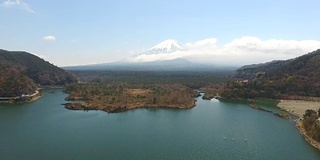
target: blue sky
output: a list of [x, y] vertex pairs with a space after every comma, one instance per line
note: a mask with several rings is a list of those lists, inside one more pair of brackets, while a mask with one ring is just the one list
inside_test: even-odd
[[[175, 39], [184, 44], [195, 42], [209, 38], [217, 38], [216, 46], [222, 49], [224, 45], [230, 44], [236, 39], [241, 39], [246, 36], [256, 37], [263, 41], [276, 40], [300, 41], [309, 40], [320, 41], [320, 23], [319, 0], [270, 0], [266, 1], [246, 0], [237, 1], [233, 0], [216, 1], [212, 0], [199, 0], [195, 1], [185, 0], [121, 0], [112, 1], [108, 0], [80, 1], [79, 0], [57, 1], [31, 0], [1, 0], [0, 15], [0, 48], [11, 50], [24, 50], [38, 55], [59, 66], [99, 63], [115, 61], [140, 53], [167, 39]], [[317, 47], [317, 42], [311, 48]], [[259, 64], [260, 61], [251, 60]], [[297, 53], [293, 56], [303, 53]]]

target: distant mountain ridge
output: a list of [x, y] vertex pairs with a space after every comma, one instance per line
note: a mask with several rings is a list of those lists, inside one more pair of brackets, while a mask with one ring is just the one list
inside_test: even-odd
[[175, 58], [177, 59], [165, 60], [160, 60], [148, 62], [120, 62], [122, 61], [117, 62], [100, 64], [91, 65], [75, 66], [71, 66], [63, 67], [64, 69], [72, 71], [73, 70], [102, 70], [123, 71], [222, 71], [224, 70], [229, 71], [237, 69], [234, 67], [219, 67], [212, 65], [208, 64], [204, 64], [194, 63], [182, 58]]
[[0, 49], [0, 75], [1, 73], [0, 82], [0, 97], [7, 96], [19, 96], [23, 94], [30, 94], [34, 93], [38, 85], [63, 85], [77, 81], [77, 78], [73, 74], [58, 67], [32, 54], [26, 52], [18, 51], [9, 51]]
[[136, 71], [141, 70], [145, 71], [150, 70], [170, 70], [185, 69], [189, 69], [197, 65], [187, 60], [180, 58], [176, 58], [178, 59], [166, 60], [160, 60], [148, 62], [118, 62], [101, 64], [91, 65], [78, 66], [62, 67], [68, 70], [134, 70]]

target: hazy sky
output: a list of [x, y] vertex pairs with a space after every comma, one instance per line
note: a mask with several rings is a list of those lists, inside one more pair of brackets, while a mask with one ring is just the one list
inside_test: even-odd
[[33, 53], [59, 66], [112, 62], [140, 53], [167, 39], [175, 39], [193, 50], [186, 53], [174, 53], [174, 55], [160, 55], [164, 57], [185, 57], [201, 62], [211, 63], [232, 64], [258, 63], [274, 59], [283, 59], [295, 57], [320, 47], [320, 21], [319, 0], [227, 0], [220, 1], [208, 0], [95, 0], [88, 1], [70, 0], [64, 1], [60, 0], [0, 0], [0, 48], [10, 50], [21, 50]]

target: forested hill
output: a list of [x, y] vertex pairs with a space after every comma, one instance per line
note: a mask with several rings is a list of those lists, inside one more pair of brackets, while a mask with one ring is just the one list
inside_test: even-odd
[[[294, 96], [307, 96], [320, 97], [320, 49], [315, 51], [296, 58], [284, 61], [274, 61], [269, 63], [257, 65], [253, 65], [240, 68], [233, 76], [234, 79], [225, 86], [222, 91], [222, 94], [227, 97], [233, 97], [254, 98], [258, 97], [271, 98], [286, 98]], [[240, 81], [246, 79], [250, 80], [244, 83]]]
[[25, 52], [0, 50], [0, 97], [11, 96], [19, 96], [22, 94], [29, 94], [34, 93], [38, 85], [62, 85], [78, 81], [74, 75], [69, 72], [62, 69], [32, 54]]
[[258, 74], [262, 74], [271, 72], [281, 68], [287, 65], [291, 62], [292, 62], [292, 59], [284, 61], [277, 60], [270, 62], [258, 64], [248, 65], [242, 67], [235, 72], [234, 73], [232, 76], [232, 78], [241, 80], [244, 79], [255, 79]]

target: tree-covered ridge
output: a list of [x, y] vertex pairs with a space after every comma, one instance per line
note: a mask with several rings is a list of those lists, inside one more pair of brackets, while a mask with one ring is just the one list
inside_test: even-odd
[[12, 97], [19, 96], [23, 94], [33, 94], [37, 88], [37, 85], [25, 74], [24, 73], [22, 68], [18, 66], [10, 64], [0, 61], [0, 97]]
[[71, 73], [60, 68], [34, 55], [26, 52], [0, 50], [0, 61], [7, 62], [11, 63], [12, 65], [16, 65], [22, 68], [26, 75], [32, 79], [36, 83], [42, 85], [62, 85], [74, 82], [76, 81], [76, 77], [72, 74]]
[[275, 61], [259, 64], [247, 65], [240, 68], [235, 72], [233, 73], [231, 77], [234, 79], [240, 79], [238, 80], [247, 79], [254, 79], [257, 75], [258, 74], [262, 74], [271, 72], [283, 67], [284, 66], [285, 66], [293, 60], [289, 59], [291, 60], [283, 61]]
[[[290, 60], [279, 62], [274, 63], [270, 63], [264, 66], [259, 66], [250, 70], [250, 71], [255, 70], [255, 72], [250, 72], [246, 73], [243, 69], [238, 70], [235, 75], [252, 75], [248, 77], [244, 76], [243, 78], [248, 78], [246, 82], [241, 76], [235, 77], [236, 78], [228, 83], [222, 88], [221, 92], [221, 96], [227, 97], [238, 98], [255, 98], [259, 97], [268, 98], [287, 98], [299, 96], [303, 96], [320, 97], [320, 50], [318, 50], [307, 54]], [[262, 69], [268, 70], [263, 73]], [[269, 69], [274, 68], [276, 69]]]
[[40, 85], [63, 85], [77, 81], [77, 79], [74, 75], [69, 72], [62, 69], [32, 54], [25, 52], [0, 50], [0, 71], [1, 75], [0, 80], [0, 97], [5, 97], [20, 96], [23, 94], [33, 94], [37, 88], [37, 84]]

